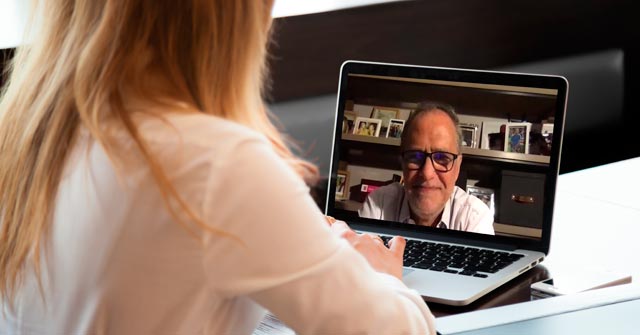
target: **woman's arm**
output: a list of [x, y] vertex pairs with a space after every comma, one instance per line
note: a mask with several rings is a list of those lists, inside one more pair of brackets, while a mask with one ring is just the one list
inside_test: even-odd
[[241, 245], [231, 239], [212, 235], [206, 246], [205, 266], [213, 289], [227, 297], [248, 296], [268, 309], [298, 333], [435, 333], [433, 316], [420, 296], [392, 275], [376, 271], [370, 264], [348, 241], [354, 242], [353, 236], [342, 240], [329, 228], [324, 217], [308, 193], [308, 189], [286, 164], [276, 156], [266, 143], [250, 141], [235, 148], [232, 156], [214, 166], [207, 187], [209, 191], [205, 205], [210, 207], [205, 212], [205, 219], [216, 227], [239, 237], [246, 246]]

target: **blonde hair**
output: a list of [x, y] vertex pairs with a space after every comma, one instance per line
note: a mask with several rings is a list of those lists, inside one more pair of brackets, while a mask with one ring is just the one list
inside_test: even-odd
[[[95, 139], [112, 154], [117, 151], [109, 141], [103, 126], [105, 120], [116, 120], [134, 139], [160, 187], [165, 203], [175, 218], [179, 217], [170, 204], [175, 203], [193, 220], [204, 226], [177, 193], [141, 138], [123, 102], [123, 89], [132, 89], [138, 97], [168, 104], [171, 98], [187, 104], [200, 112], [216, 115], [243, 124], [264, 134], [271, 142], [275, 151], [310, 183], [318, 176], [316, 167], [295, 157], [270, 119], [263, 101], [266, 49], [269, 38], [271, 1], [239, 0], [197, 0], [185, 1], [163, 0], [59, 0], [38, 2], [33, 13], [44, 13], [29, 45], [18, 48], [11, 66], [12, 70], [0, 104], [0, 215], [0, 298], [11, 300], [22, 280], [23, 270], [31, 256], [39, 278], [41, 239], [49, 231], [50, 217], [62, 171], [79, 128], [86, 127]], [[157, 93], [146, 85], [150, 72], [159, 73], [172, 84], [171, 92]]]

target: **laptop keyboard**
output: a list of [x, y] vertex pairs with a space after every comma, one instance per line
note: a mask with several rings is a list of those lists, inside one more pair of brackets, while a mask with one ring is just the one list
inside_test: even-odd
[[[408, 267], [455, 274], [485, 278], [491, 273], [495, 273], [525, 256], [521, 254], [469, 247], [408, 239], [404, 254], [404, 266]], [[387, 243], [392, 238], [388, 236], [380, 236]]]

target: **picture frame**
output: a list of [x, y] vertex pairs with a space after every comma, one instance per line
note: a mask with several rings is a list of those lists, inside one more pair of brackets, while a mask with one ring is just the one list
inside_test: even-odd
[[405, 124], [405, 120], [399, 119], [390, 119], [389, 121], [389, 125], [387, 128], [386, 137], [389, 138], [401, 138], [402, 134]]
[[382, 120], [382, 125], [383, 134], [386, 134], [391, 119], [397, 119], [399, 111], [396, 109], [381, 107], [374, 107], [371, 112], [370, 117], [376, 119]]
[[378, 137], [382, 126], [382, 120], [373, 118], [357, 117], [355, 120], [355, 125], [353, 130], [353, 134], [357, 135]]
[[357, 116], [355, 112], [345, 110], [343, 116], [342, 132], [343, 134], [347, 133], [349, 134], [353, 133], [353, 131], [355, 124], [355, 120]]
[[336, 184], [335, 199], [341, 200], [348, 199], [349, 185], [349, 172], [345, 170], [338, 170], [336, 176]]
[[[506, 121], [482, 121], [481, 135], [480, 148], [490, 150], [497, 150], [501, 151], [504, 150], [504, 144], [499, 142], [499, 147], [492, 146], [492, 141], [490, 140], [497, 135], [501, 135], [501, 127], [508, 122]], [[503, 142], [503, 136], [498, 139], [502, 142]]]
[[506, 124], [504, 136], [504, 152], [512, 152], [516, 153], [529, 154], [529, 139], [531, 128], [531, 123], [525, 122], [510, 122]]
[[462, 123], [464, 124], [460, 124], [460, 127], [462, 135], [462, 141], [461, 145], [465, 147], [474, 148], [478, 148], [479, 142], [477, 138], [478, 134], [478, 125], [474, 124]]
[[484, 187], [473, 186], [469, 185], [471, 186], [467, 186], [467, 193], [476, 197], [485, 203], [489, 207], [490, 211], [495, 213], [495, 192], [493, 189]]
[[541, 126], [541, 132], [543, 136], [553, 135], [554, 124], [552, 123], [542, 123]]

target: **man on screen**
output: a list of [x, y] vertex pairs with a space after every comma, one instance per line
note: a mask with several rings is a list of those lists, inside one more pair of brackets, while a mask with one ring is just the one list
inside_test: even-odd
[[459, 173], [462, 159], [461, 150], [461, 134], [458, 117], [451, 106], [439, 103], [425, 102], [419, 105], [417, 109], [408, 119], [401, 137], [401, 160], [404, 180], [403, 184], [397, 182], [384, 186], [369, 194], [358, 214], [363, 217], [386, 220], [449, 229], [489, 234], [494, 234], [493, 223], [493, 213], [484, 202], [455, 185]]

